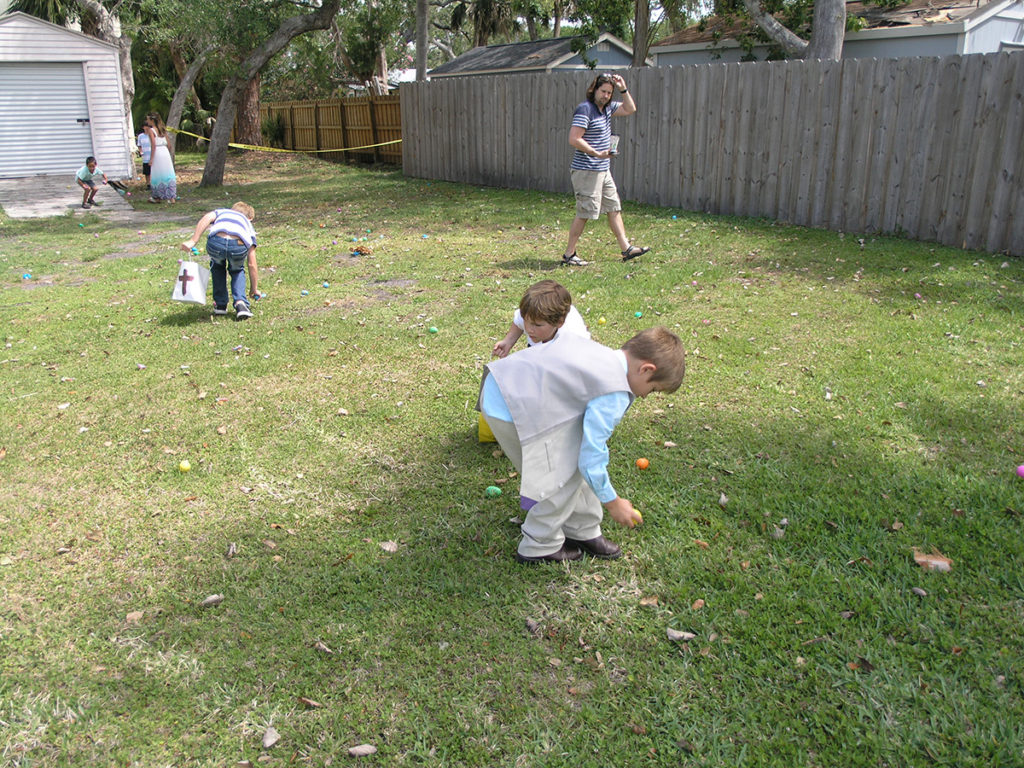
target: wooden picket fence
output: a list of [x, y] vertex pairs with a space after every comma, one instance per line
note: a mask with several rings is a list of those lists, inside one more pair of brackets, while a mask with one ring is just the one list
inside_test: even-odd
[[400, 96], [396, 95], [381, 96], [370, 95], [341, 99], [276, 102], [261, 105], [261, 120], [279, 119], [284, 126], [281, 148], [295, 151], [316, 152], [325, 159], [339, 162], [351, 159], [402, 165], [402, 143], [379, 145], [402, 137]]
[[[864, 59], [699, 65], [631, 70], [625, 74], [638, 108], [636, 115], [613, 120], [614, 131], [621, 135], [620, 152], [611, 165], [622, 196], [630, 200], [712, 213], [771, 218], [790, 223], [856, 233], [890, 233], [967, 248], [1024, 256], [1024, 52], [932, 58]], [[582, 100], [593, 72], [449, 78], [401, 86], [405, 175], [467, 183], [568, 193], [570, 150], [567, 141], [572, 109]]]

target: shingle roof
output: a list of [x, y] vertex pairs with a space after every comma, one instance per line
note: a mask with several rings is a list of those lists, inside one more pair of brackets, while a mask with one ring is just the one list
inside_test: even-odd
[[446, 74], [464, 74], [469, 72], [542, 69], [572, 55], [571, 44], [577, 37], [561, 37], [553, 39], [477, 47], [430, 71], [429, 75]]

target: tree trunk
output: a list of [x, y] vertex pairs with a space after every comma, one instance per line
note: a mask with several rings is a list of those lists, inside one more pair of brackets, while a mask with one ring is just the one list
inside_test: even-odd
[[552, 11], [553, 25], [553, 38], [558, 38], [560, 35], [562, 19], [562, 15], [564, 11], [564, 5], [563, 0], [555, 0]]
[[[187, 72], [189, 68], [185, 60], [180, 47], [175, 43], [171, 42], [169, 47], [175, 71], [179, 79], [179, 83], [184, 80]], [[186, 100], [192, 103], [196, 110], [201, 110], [202, 106], [201, 102], [194, 88], [191, 84], [189, 90], [186, 96]], [[207, 54], [201, 54], [204, 60]], [[195, 76], [191, 79], [194, 85]], [[167, 124], [170, 125], [170, 117]]]
[[650, 0], [635, 0], [634, 30], [632, 67], [644, 67], [649, 45], [650, 5]]
[[527, 27], [530, 41], [537, 41], [539, 35], [538, 30], [537, 17], [531, 12], [527, 12], [526, 17]]
[[[182, 112], [189, 93], [194, 93], [193, 85], [209, 54], [213, 51], [215, 46], [211, 44], [204, 50], [200, 54], [184, 72], [172, 98], [166, 122], [168, 128], [179, 128]], [[167, 137], [169, 149], [173, 158], [176, 148], [176, 133], [169, 131]]]
[[261, 76], [258, 72], [247, 84], [242, 93], [238, 108], [235, 134], [237, 142], [252, 145], [262, 145], [262, 133], [260, 115], [260, 96]]
[[383, 44], [379, 46], [376, 65], [377, 75], [379, 77], [386, 94], [387, 90], [388, 74], [387, 56], [385, 47]]
[[845, 0], [815, 0], [811, 38], [809, 48], [804, 58], [809, 59], [816, 59], [839, 60], [842, 54], [846, 23], [846, 9]]
[[342, 0], [325, 0], [316, 11], [291, 17], [283, 21], [276, 31], [261, 45], [250, 53], [242, 63], [223, 91], [218, 110], [217, 121], [211, 136], [210, 147], [200, 187], [222, 186], [228, 145], [237, 108], [243, 89], [267, 63], [270, 59], [288, 45], [291, 40], [304, 33], [316, 29], [327, 29], [338, 12]]
[[427, 65], [427, 58], [429, 43], [429, 0], [416, 0], [416, 81], [424, 81], [426, 77]]

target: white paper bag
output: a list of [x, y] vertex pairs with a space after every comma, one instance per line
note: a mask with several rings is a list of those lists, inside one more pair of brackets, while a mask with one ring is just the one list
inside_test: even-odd
[[172, 300], [189, 303], [205, 305], [207, 288], [210, 278], [210, 271], [193, 261], [182, 261], [180, 266], [172, 294]]

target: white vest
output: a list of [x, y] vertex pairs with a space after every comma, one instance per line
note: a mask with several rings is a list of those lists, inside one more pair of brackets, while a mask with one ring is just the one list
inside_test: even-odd
[[623, 391], [633, 397], [620, 356], [616, 351], [591, 340], [570, 334], [560, 334], [550, 342], [531, 347], [485, 366], [485, 375], [493, 376], [512, 415], [521, 443], [525, 444], [571, 421], [582, 418], [588, 403], [595, 398], [612, 392]]

